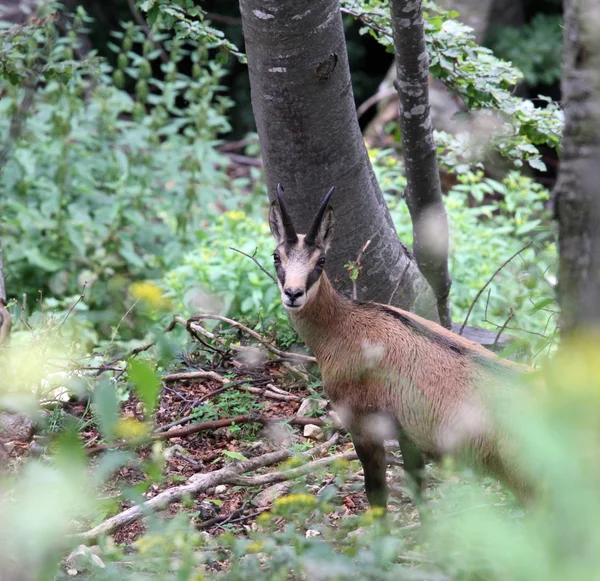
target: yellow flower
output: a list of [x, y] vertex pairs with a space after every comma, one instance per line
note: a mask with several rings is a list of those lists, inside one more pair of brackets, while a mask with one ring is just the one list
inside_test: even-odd
[[246, 216], [245, 212], [239, 211], [227, 211], [226, 213], [225, 211], [225, 216], [230, 219], [236, 221], [244, 219]]
[[133, 418], [121, 418], [117, 423], [115, 431], [117, 436], [126, 439], [137, 439], [143, 437], [149, 432], [149, 428], [145, 423]]
[[157, 286], [149, 281], [134, 282], [130, 287], [130, 294], [136, 299], [144, 301], [154, 308], [167, 310], [169, 307], [170, 301], [164, 297], [162, 290]]

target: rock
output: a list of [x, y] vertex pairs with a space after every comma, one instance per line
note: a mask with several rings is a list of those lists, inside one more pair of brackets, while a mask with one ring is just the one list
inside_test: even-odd
[[319, 536], [322, 534], [318, 531], [313, 529], [308, 529], [305, 533], [305, 537], [308, 538]]
[[219, 497], [224, 496], [227, 492], [227, 486], [222, 484], [221, 485], [217, 485], [215, 488], [215, 495]]
[[35, 424], [31, 417], [20, 414], [15, 414], [4, 412], [0, 412], [0, 438], [7, 440], [14, 440], [22, 442], [29, 442], [33, 436]]
[[309, 424], [304, 427], [304, 431], [303, 433], [304, 437], [312, 439], [318, 441], [324, 439], [324, 434], [323, 430], [319, 427], [313, 424]]
[[300, 417], [309, 417], [313, 416], [316, 411], [326, 409], [329, 402], [325, 399], [320, 399], [309, 397], [303, 400], [298, 410], [296, 415]]
[[80, 545], [65, 559], [65, 565], [71, 576], [74, 572], [91, 570], [92, 568], [96, 567], [104, 569], [105, 565], [101, 558], [90, 548], [84, 545]]
[[174, 455], [178, 453], [181, 454], [185, 454], [185, 450], [181, 445], [177, 444], [174, 445], [165, 449], [163, 453], [164, 458], [167, 460], [171, 459]]
[[46, 449], [35, 441], [31, 441], [28, 447], [29, 451], [29, 452], [32, 456], [36, 457], [40, 457], [45, 453]]
[[336, 411], [332, 410], [328, 411], [328, 415], [333, 424], [334, 428], [339, 429], [343, 427], [343, 424], [339, 415]]
[[222, 438], [227, 440], [231, 440], [233, 437], [230, 432], [228, 427], [221, 427], [213, 431], [213, 435], [218, 439]]
[[364, 528], [359, 528], [353, 531], [352, 531], [347, 534], [347, 537], [353, 538], [362, 536], [366, 534], [367, 534], [367, 530]]
[[198, 505], [198, 513], [202, 521], [208, 520], [217, 516], [217, 508], [214, 503], [203, 500]]
[[211, 535], [206, 531], [199, 531], [201, 532], [197, 533], [200, 538], [201, 538], [203, 543], [206, 544], [208, 544], [211, 540]]
[[290, 490], [292, 486], [292, 482], [281, 482], [271, 486], [257, 494], [252, 501], [252, 504], [257, 507], [262, 508], [269, 506], [278, 498], [287, 494]]
[[144, 405], [143, 402], [138, 402], [135, 407], [135, 411], [137, 415], [144, 415], [146, 410]]

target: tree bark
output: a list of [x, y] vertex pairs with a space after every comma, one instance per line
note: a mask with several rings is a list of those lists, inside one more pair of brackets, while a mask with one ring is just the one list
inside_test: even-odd
[[6, 307], [7, 303], [7, 299], [3, 274], [2, 245], [2, 241], [0, 236], [0, 345], [8, 340], [12, 325], [11, 315]]
[[564, 7], [564, 44], [562, 82], [562, 98], [565, 116], [565, 122], [560, 170], [554, 193], [555, 209], [559, 227], [559, 251], [560, 255], [558, 297], [561, 308], [561, 332], [565, 337], [577, 330], [600, 326], [600, 82], [600, 0], [566, 0]]
[[342, 19], [338, 0], [239, 0], [250, 76], [252, 105], [261, 145], [269, 194], [271, 200], [278, 182], [283, 186], [288, 207], [299, 232], [305, 231], [328, 188], [337, 186], [332, 202], [336, 213], [336, 234], [328, 260], [328, 271], [337, 287], [349, 293], [348, 275], [343, 265], [355, 258], [368, 239], [372, 242], [362, 259], [363, 271], [357, 282], [357, 299], [387, 303], [394, 294], [393, 304], [437, 320], [437, 315], [433, 293], [408, 250], [399, 240], [371, 166], [357, 120], [352, 91]]
[[413, 225], [413, 249], [419, 268], [431, 286], [436, 296], [439, 319], [445, 327], [450, 328], [452, 323], [449, 304], [449, 294], [451, 283], [448, 265], [449, 234], [447, 217], [442, 197], [436, 149], [430, 112], [429, 93], [429, 59], [426, 46], [421, 2], [412, 0], [391, 0], [391, 16], [397, 68], [397, 78], [395, 84], [400, 100], [400, 120], [407, 184], [405, 194]]

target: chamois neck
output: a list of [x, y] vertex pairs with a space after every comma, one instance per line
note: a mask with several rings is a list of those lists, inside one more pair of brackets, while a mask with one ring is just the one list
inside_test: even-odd
[[292, 325], [306, 344], [313, 352], [318, 359], [329, 335], [336, 332], [336, 328], [347, 314], [354, 303], [335, 290], [327, 276], [323, 272], [317, 292], [313, 298], [298, 312], [290, 313]]

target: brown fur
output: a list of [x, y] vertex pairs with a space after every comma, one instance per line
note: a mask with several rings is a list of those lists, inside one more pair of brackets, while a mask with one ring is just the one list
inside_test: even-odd
[[[504, 390], [515, 381], [517, 373], [530, 368], [501, 359], [478, 344], [457, 335], [435, 323], [400, 309], [375, 303], [356, 303], [337, 293], [323, 272], [301, 299], [298, 308], [286, 303], [293, 326], [314, 354], [320, 367], [325, 391], [350, 432], [364, 469], [367, 494], [371, 505], [385, 507], [386, 497], [384, 438], [398, 437], [407, 471], [414, 479], [418, 494], [423, 485], [423, 454], [438, 457], [444, 454], [460, 454], [483, 465], [486, 469], [502, 479], [519, 494], [526, 492], [513, 465], [509, 462], [511, 445], [497, 428], [489, 413], [489, 395], [495, 393], [494, 386]], [[313, 246], [306, 245], [302, 235], [292, 244], [283, 241], [280, 230], [273, 229], [279, 243], [277, 249], [279, 282], [284, 302], [286, 288], [306, 288], [308, 277], [327, 248], [333, 221], [332, 216]]]

